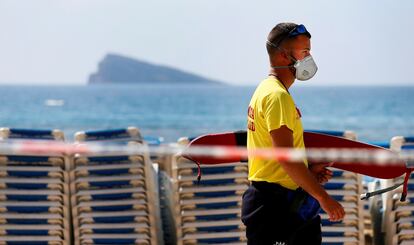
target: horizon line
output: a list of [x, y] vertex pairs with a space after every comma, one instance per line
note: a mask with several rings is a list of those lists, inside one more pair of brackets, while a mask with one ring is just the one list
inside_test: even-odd
[[[232, 83], [210, 84], [202, 84], [180, 83], [176, 84], [172, 83], [150, 83], [152, 82], [144, 83], [111, 83], [99, 84], [77, 83], [46, 83], [42, 82], [38, 83], [27, 83], [23, 82], [11, 83], [2, 83], [0, 80], [0, 86], [20, 86], [24, 87], [33, 86], [51, 86], [56, 87], [63, 86], [72, 86], [76, 87], [87, 86], [133, 86], [148, 85], [157, 86], [166, 85], [189, 86], [222, 86], [245, 87], [249, 87], [256, 86], [260, 83], [252, 84], [240, 84]], [[327, 84], [315, 83], [317, 84], [311, 84], [311, 82], [305, 84], [305, 83], [296, 82], [295, 87], [304, 87], [302, 86], [311, 87], [414, 87], [414, 84], [403, 83], [395, 84], [396, 83], [390, 84], [383, 83], [377, 84], [348, 84], [344, 83], [334, 84], [331, 83]]]

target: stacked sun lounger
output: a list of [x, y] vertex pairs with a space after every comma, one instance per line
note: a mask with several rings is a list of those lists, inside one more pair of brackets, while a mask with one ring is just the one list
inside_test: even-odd
[[[68, 177], [66, 173], [65, 159], [64, 155], [43, 153], [34, 155], [12, 155], [8, 154], [0, 155], [0, 244], [25, 244], [29, 245], [42, 244], [67, 245], [71, 244], [70, 235], [69, 194], [68, 183]], [[1, 141], [6, 141], [14, 139], [36, 140], [47, 141], [61, 141], [64, 139], [62, 131], [56, 130], [32, 130], [1, 128], [0, 133]]]
[[[323, 244], [345, 244], [354, 245], [364, 244], [364, 220], [363, 203], [361, 202], [359, 197], [363, 190], [362, 183], [362, 177], [359, 175], [351, 172], [335, 169], [331, 169], [334, 174], [333, 178], [324, 186], [328, 193], [343, 205], [346, 215], [343, 221], [339, 222], [330, 222], [327, 214], [322, 211], [321, 215], [322, 223], [322, 236]], [[311, 131], [355, 140], [356, 138], [355, 134], [349, 131], [344, 132], [332, 131]]]
[[[71, 197], [74, 226], [75, 244], [81, 245], [88, 244], [163, 244], [160, 223], [158, 189], [156, 174], [149, 157], [148, 152], [144, 154], [122, 155], [104, 154], [105, 155], [94, 154], [85, 155], [76, 154], [73, 159], [73, 168], [70, 173], [71, 183]], [[138, 129], [134, 128], [127, 129], [83, 132], [78, 132], [75, 136], [75, 142], [88, 142], [108, 144], [145, 146]]]
[[[401, 188], [391, 192], [384, 194], [384, 202], [383, 229], [385, 232], [385, 240], [386, 244], [397, 244], [401, 245], [414, 244], [414, 188], [413, 173], [409, 179], [407, 200], [404, 202], [400, 202]], [[404, 150], [414, 150], [414, 137], [394, 137], [391, 141], [391, 149], [397, 152]], [[382, 188], [394, 185], [394, 184], [402, 182], [404, 176], [403, 176], [394, 180], [387, 180], [382, 182]]]
[[[384, 245], [384, 232], [382, 228], [383, 210], [383, 201], [381, 195], [377, 195], [369, 198], [368, 200], [363, 200], [364, 208], [365, 238], [370, 239], [372, 244], [379, 245]], [[381, 182], [385, 180], [373, 178], [369, 178], [365, 177], [364, 182], [363, 180], [364, 193], [368, 192], [372, 192], [381, 189]], [[385, 148], [390, 149], [390, 142], [370, 142], [370, 144], [381, 147]]]
[[174, 194], [171, 198], [173, 198], [172, 205], [175, 218], [175, 223], [177, 239], [177, 244], [246, 244], [245, 233], [245, 228], [240, 219], [242, 195], [248, 187], [248, 179], [247, 181], [248, 170], [247, 163], [239, 162], [216, 165], [202, 165], [202, 177], [200, 182], [197, 181], [197, 165], [181, 156], [177, 156], [173, 159], [172, 172], [172, 190]]
[[[366, 200], [361, 200], [363, 207], [364, 230], [364, 234], [365, 240], [372, 240], [373, 238], [373, 234], [372, 217], [370, 211], [370, 200], [364, 199]], [[368, 186], [370, 182], [366, 181], [367, 180], [362, 180], [362, 193], [366, 193], [369, 191], [369, 187]]]
[[159, 183], [160, 189], [159, 193], [160, 197], [160, 207], [162, 224], [162, 228], [164, 237], [165, 245], [175, 245], [177, 241], [176, 232], [175, 220], [173, 208], [174, 204], [173, 202], [174, 198], [173, 197], [176, 193], [172, 192], [173, 188], [171, 187], [172, 182], [169, 175], [163, 170], [159, 170]]

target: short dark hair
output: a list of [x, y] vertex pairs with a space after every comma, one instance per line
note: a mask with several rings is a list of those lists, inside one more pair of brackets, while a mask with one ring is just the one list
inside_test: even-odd
[[[299, 25], [294, 23], [288, 22], [283, 22], [278, 24], [272, 29], [268, 35], [266, 44], [266, 48], [269, 55], [273, 53], [274, 49], [278, 47], [283, 43], [288, 40], [294, 39], [297, 36], [291, 37], [289, 37], [289, 35], [293, 30], [299, 26]], [[311, 38], [311, 34], [307, 31], [306, 32], [302, 34], [305, 35]]]

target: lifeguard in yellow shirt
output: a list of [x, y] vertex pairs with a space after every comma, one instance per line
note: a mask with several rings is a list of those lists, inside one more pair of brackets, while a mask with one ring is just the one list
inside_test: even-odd
[[[246, 234], [249, 245], [257, 244], [264, 245], [305, 245], [321, 244], [321, 222], [318, 214], [321, 207], [329, 216], [331, 221], [340, 221], [345, 214], [343, 207], [326, 193], [321, 184], [326, 182], [333, 174], [323, 165], [309, 166], [306, 158], [301, 162], [277, 162], [277, 160], [257, 158], [249, 155], [249, 179], [252, 183], [243, 196], [242, 220], [246, 227]], [[310, 53], [311, 49], [310, 39], [311, 35], [304, 26], [292, 23], [280, 23], [273, 28], [269, 34], [266, 44], [271, 69], [268, 77], [259, 84], [252, 97], [248, 109], [248, 133], [247, 146], [249, 150], [261, 148], [304, 148], [303, 131], [301, 120], [301, 114], [289, 92], [290, 88], [295, 80], [307, 80], [313, 77], [317, 71], [317, 67]]]

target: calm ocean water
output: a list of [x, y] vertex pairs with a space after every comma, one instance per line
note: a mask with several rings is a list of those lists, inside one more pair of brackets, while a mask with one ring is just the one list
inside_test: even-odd
[[[0, 127], [37, 128], [42, 129], [55, 128], [63, 130], [68, 139], [72, 139], [74, 132], [84, 130], [118, 128], [131, 125], [139, 127], [144, 136], [163, 136], [166, 142], [173, 141], [182, 136], [196, 136], [205, 133], [244, 129], [246, 124], [246, 116], [247, 106], [255, 87], [217, 86], [212, 87], [200, 86], [144, 85], [124, 86], [104, 85], [106, 86], [34, 86], [2, 86], [0, 92]], [[358, 134], [359, 139], [367, 141], [388, 141], [394, 135], [414, 135], [414, 87], [328, 87], [296, 86], [291, 92], [301, 112], [305, 129], [352, 130]]]

